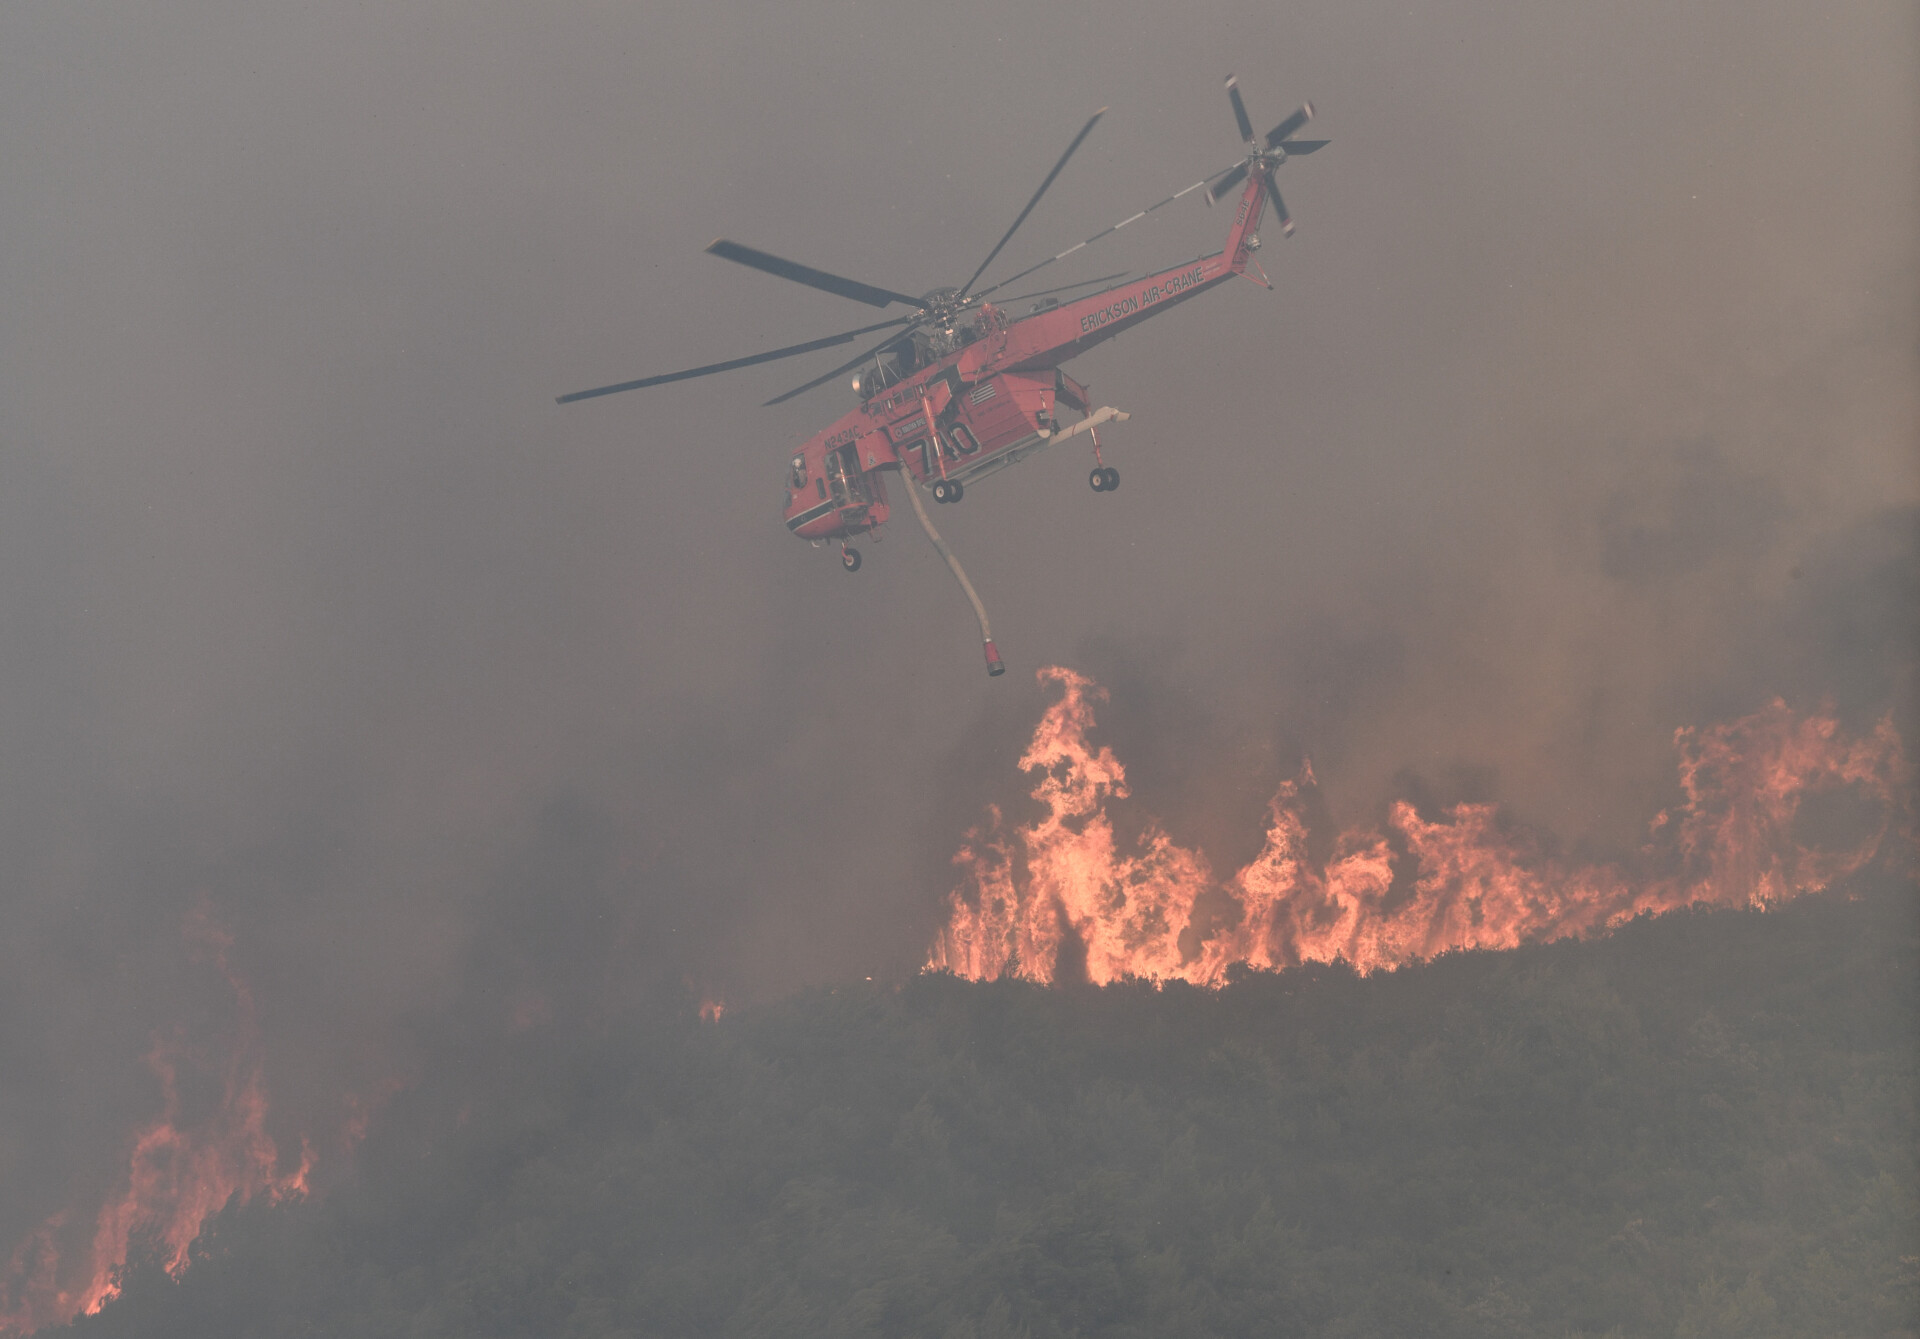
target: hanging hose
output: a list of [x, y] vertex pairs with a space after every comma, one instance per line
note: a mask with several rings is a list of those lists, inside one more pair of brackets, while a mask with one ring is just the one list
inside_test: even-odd
[[991, 635], [987, 614], [981, 601], [958, 560], [948, 548], [934, 528], [919, 496], [918, 484], [903, 461], [900, 467], [900, 479], [907, 492], [914, 511], [936, 550], [951, 569], [972, 605], [980, 624], [988, 673], [991, 677], [1003, 674], [1005, 669]]

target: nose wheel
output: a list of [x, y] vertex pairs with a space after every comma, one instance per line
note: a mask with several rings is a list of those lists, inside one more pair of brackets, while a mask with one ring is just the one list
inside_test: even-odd
[[844, 569], [850, 573], [858, 571], [862, 563], [862, 556], [858, 550], [850, 547], [843, 546], [841, 559]]

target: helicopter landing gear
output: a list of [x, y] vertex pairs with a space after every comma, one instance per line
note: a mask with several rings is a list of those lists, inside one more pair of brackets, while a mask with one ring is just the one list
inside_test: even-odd
[[959, 481], [944, 479], [935, 480], [931, 490], [936, 503], [958, 503], [964, 495], [964, 487]]
[[1119, 485], [1119, 473], [1116, 468], [1104, 466], [1097, 430], [1089, 427], [1088, 431], [1093, 449], [1096, 466], [1090, 473], [1089, 478], [1092, 489], [1097, 492], [1108, 492], [1116, 490]]
[[850, 547], [843, 546], [841, 560], [844, 568], [850, 573], [858, 571], [862, 563], [862, 556], [858, 550]]

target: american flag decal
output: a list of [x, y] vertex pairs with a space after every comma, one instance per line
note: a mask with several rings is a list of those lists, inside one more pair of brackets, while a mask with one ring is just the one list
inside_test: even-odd
[[973, 403], [978, 404], [995, 397], [997, 386], [997, 382], [989, 381], [974, 389], [969, 396], [969, 400]]

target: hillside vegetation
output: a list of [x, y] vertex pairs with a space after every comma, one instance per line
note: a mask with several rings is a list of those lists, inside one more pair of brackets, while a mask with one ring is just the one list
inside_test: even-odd
[[179, 1282], [136, 1266], [121, 1300], [71, 1328], [79, 1336], [554, 1336], [1032, 1336], [1887, 1336], [1920, 1330], [1915, 1101], [1920, 955], [1910, 889], [1810, 900], [1769, 913], [1676, 913], [1599, 940], [1457, 956], [1367, 979], [1336, 967], [1243, 977], [1224, 990], [974, 985], [943, 977], [825, 989], [706, 1023], [677, 1012], [528, 1034], [419, 1081], [384, 1111], [351, 1179], [314, 1201], [226, 1214]]

